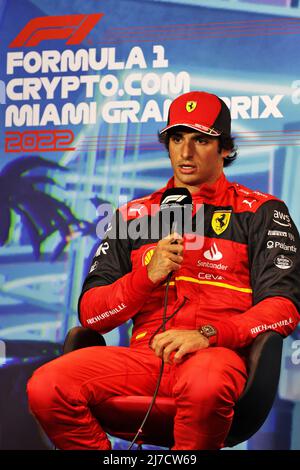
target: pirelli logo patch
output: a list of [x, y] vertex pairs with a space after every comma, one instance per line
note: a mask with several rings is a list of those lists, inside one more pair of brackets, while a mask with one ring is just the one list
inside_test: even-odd
[[217, 235], [219, 235], [224, 232], [227, 228], [229, 224], [231, 216], [232, 211], [230, 210], [226, 210], [228, 211], [214, 211], [212, 218], [211, 225], [214, 231]]

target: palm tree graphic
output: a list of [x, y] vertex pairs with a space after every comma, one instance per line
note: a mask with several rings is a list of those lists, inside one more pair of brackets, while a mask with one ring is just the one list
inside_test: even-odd
[[[40, 257], [40, 248], [42, 242], [56, 231], [60, 232], [61, 240], [52, 253], [52, 259], [57, 258], [69, 241], [74, 237], [76, 233], [86, 230], [87, 222], [77, 219], [68, 206], [63, 202], [45, 192], [44, 185], [58, 185], [55, 181], [46, 174], [49, 169], [63, 171], [67, 171], [67, 169], [56, 163], [42, 158], [38, 156], [25, 156], [14, 160], [6, 165], [0, 172], [0, 212], [1, 216], [0, 231], [0, 245], [4, 245], [8, 242], [10, 235], [10, 231], [13, 225], [13, 212], [19, 215], [26, 230], [36, 258]], [[32, 170], [39, 170], [39, 175], [32, 174]]]

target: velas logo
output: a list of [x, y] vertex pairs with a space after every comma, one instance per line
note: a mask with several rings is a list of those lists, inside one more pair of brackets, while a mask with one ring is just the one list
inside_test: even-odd
[[186, 105], [186, 109], [189, 113], [190, 112], [194, 111], [197, 105], [197, 102], [195, 101], [187, 101]]
[[93, 14], [80, 14], [57, 16], [38, 17], [30, 20], [14, 40], [10, 43], [9, 48], [28, 47], [33, 47], [46, 40], [67, 40], [66, 45], [76, 45], [81, 43], [87, 35], [104, 15], [103, 13], [97, 13]]

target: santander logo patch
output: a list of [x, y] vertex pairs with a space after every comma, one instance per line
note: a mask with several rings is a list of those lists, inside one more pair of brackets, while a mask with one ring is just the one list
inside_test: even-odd
[[204, 257], [209, 260], [218, 261], [216, 260], [221, 260], [223, 257], [222, 253], [219, 251], [217, 246], [216, 243], [212, 243], [214, 244], [210, 247], [210, 249], [204, 252]]

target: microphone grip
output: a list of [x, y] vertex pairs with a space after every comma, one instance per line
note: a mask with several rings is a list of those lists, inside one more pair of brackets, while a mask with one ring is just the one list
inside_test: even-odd
[[[174, 273], [174, 271], [171, 271], [168, 275], [166, 279], [167, 284], [169, 283]], [[175, 240], [170, 243], [172, 244], [178, 244], [178, 242], [179, 241]], [[174, 233], [174, 229], [173, 231], [174, 226], [173, 224], [172, 231], [171, 233]]]

